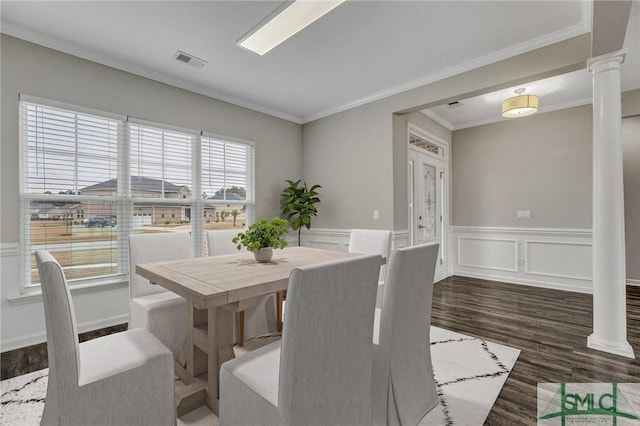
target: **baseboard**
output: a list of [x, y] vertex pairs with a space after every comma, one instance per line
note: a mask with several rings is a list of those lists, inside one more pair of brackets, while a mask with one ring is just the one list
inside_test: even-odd
[[530, 280], [518, 278], [507, 277], [495, 275], [479, 273], [459, 272], [453, 275], [457, 276], [480, 279], [499, 282], [508, 284], [523, 285], [534, 287], [573, 292], [588, 294], [592, 293], [591, 289], [585, 289], [584, 287], [561, 284], [554, 282], [546, 282], [538, 280]]

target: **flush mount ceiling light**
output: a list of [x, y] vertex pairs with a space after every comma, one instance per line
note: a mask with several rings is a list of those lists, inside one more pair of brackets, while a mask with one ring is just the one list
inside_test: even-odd
[[258, 24], [240, 39], [236, 44], [260, 55], [263, 55], [341, 4], [346, 0], [326, 0], [322, 1], [314, 0], [298, 0], [293, 2], [287, 1], [266, 18]]
[[520, 88], [514, 91], [517, 95], [517, 96], [509, 98], [503, 101], [502, 106], [502, 116], [507, 118], [520, 117], [531, 115], [538, 111], [539, 100], [537, 95], [521, 95], [525, 90], [524, 88]]

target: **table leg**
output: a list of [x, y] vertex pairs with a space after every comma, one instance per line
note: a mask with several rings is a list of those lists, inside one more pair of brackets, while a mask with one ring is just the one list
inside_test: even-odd
[[219, 399], [220, 395], [219, 384], [219, 374], [221, 365], [225, 362], [234, 358], [232, 325], [233, 321], [233, 314], [230, 310], [220, 307], [216, 307], [208, 309], [208, 338], [207, 351], [208, 355], [207, 378], [208, 383], [206, 404], [218, 416]]
[[242, 347], [244, 343], [244, 311], [239, 311], [237, 314], [237, 330], [236, 328], [237, 334], [237, 346]]
[[206, 365], [203, 361], [204, 355], [201, 350], [195, 346], [194, 332], [197, 327], [206, 323], [207, 317], [203, 319], [202, 310], [196, 309], [192, 302], [187, 302], [187, 326], [183, 353], [179, 360], [175, 364], [175, 372], [182, 381], [184, 385], [176, 389], [176, 412], [178, 417], [206, 403], [206, 382], [201, 379], [197, 379], [196, 376], [201, 373]]
[[276, 299], [277, 304], [276, 307], [277, 313], [276, 311], [277, 317], [277, 331], [281, 332], [282, 331], [283, 321], [283, 308], [284, 292], [279, 290], [276, 294]]

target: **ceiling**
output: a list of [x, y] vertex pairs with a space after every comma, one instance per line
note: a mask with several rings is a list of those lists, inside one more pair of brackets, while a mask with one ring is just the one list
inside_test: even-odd
[[[97, 62], [299, 123], [306, 122], [578, 35], [591, 31], [591, 1], [365, 1], [349, 0], [262, 57], [235, 45], [237, 40], [281, 4], [276, 1], [1, 1], [1, 32]], [[539, 94], [544, 109], [554, 103], [567, 104], [590, 97], [590, 87], [573, 82], [586, 79], [577, 72], [575, 78], [561, 77], [527, 85], [528, 92]], [[508, 94], [498, 93], [462, 101], [464, 106], [457, 109], [438, 107], [426, 112], [455, 128], [461, 123], [488, 120], [487, 105], [498, 104]], [[172, 58], [178, 49], [208, 61], [204, 68], [194, 68]], [[631, 43], [628, 61], [638, 56], [638, 6], [634, 4], [635, 43]], [[626, 89], [640, 87], [640, 76], [629, 78], [624, 74]]]
[[[523, 84], [498, 91], [466, 99], [460, 99], [456, 105], [450, 106], [446, 104], [421, 111], [452, 131], [499, 121], [509, 120], [501, 116], [501, 107], [502, 101], [515, 95], [516, 88], [526, 88], [525, 94], [534, 94], [539, 96], [540, 100], [539, 113], [547, 112], [592, 103], [592, 75], [586, 68], [577, 71]], [[627, 51], [621, 74], [621, 85], [623, 91], [640, 88], [640, 1], [635, 1], [632, 7], [631, 14], [625, 37], [624, 47]]]

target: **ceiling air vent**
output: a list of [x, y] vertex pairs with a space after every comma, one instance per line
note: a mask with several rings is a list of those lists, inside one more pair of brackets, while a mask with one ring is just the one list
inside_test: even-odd
[[173, 58], [179, 61], [193, 66], [197, 68], [202, 68], [208, 62], [204, 60], [199, 58], [198, 58], [193, 55], [181, 51], [178, 51], [174, 54]]
[[447, 103], [448, 107], [453, 108], [459, 107], [463, 105], [461, 102], [457, 101], [453, 101], [451, 102]]

